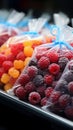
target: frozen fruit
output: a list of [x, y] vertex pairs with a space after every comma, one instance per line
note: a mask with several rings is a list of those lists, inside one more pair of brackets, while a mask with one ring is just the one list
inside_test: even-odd
[[38, 67], [42, 69], [44, 69], [48, 68], [48, 67], [50, 63], [49, 58], [46, 57], [44, 56], [40, 58], [38, 62]]
[[33, 44], [31, 40], [27, 40], [23, 43], [24, 47], [28, 46], [32, 46], [32, 44]]
[[45, 95], [47, 98], [50, 97], [51, 93], [53, 92], [53, 88], [52, 87], [48, 87], [45, 91]]
[[38, 87], [43, 84], [44, 81], [42, 76], [40, 75], [35, 75], [37, 76], [33, 79], [33, 83], [34, 83], [36, 87]]
[[18, 77], [20, 73], [18, 70], [13, 67], [11, 67], [8, 71], [8, 73], [11, 77], [15, 78], [19, 78]]
[[59, 91], [53, 91], [51, 95], [50, 96], [50, 101], [53, 103], [57, 103], [59, 99], [60, 95], [61, 97], [61, 92]]
[[17, 60], [21, 60], [24, 61], [25, 60], [25, 56], [23, 51], [22, 51], [18, 53], [16, 57]]
[[24, 49], [24, 55], [27, 57], [31, 57], [33, 53], [33, 48], [30, 46], [26, 46]]
[[67, 50], [69, 51], [64, 51], [64, 54], [63, 55], [70, 60], [73, 58], [73, 51]]
[[62, 78], [66, 80], [68, 82], [69, 82], [73, 81], [73, 73], [72, 72], [68, 70], [68, 71], [65, 72], [62, 76]]
[[6, 56], [4, 54], [0, 54], [0, 64], [1, 64], [6, 60]]
[[59, 59], [59, 54], [56, 52], [51, 50], [48, 54], [47, 52], [47, 57], [49, 57], [51, 63], [57, 63]]
[[7, 71], [13, 66], [13, 65], [12, 61], [4, 61], [2, 65], [6, 72]]
[[41, 99], [41, 97], [39, 93], [37, 92], [31, 92], [29, 95], [28, 99], [31, 104], [35, 105], [39, 103], [40, 103]]
[[15, 94], [18, 98], [23, 100], [26, 96], [26, 90], [23, 90], [25, 89], [21, 86], [16, 89]]
[[30, 60], [29, 65], [29, 66], [33, 65], [36, 66], [37, 64], [37, 60], [38, 59], [34, 58]]
[[4, 72], [5, 74], [5, 71], [3, 67], [0, 67], [0, 79], [3, 74]]
[[16, 60], [15, 59], [15, 57], [12, 53], [7, 56], [7, 60], [12, 61]]
[[16, 83], [19, 84], [23, 85], [24, 87], [25, 85], [25, 84], [29, 82], [30, 80], [30, 78], [28, 74], [23, 74], [25, 73], [21, 74], [19, 78]]
[[33, 66], [29, 66], [26, 70], [28, 75], [29, 75], [30, 79], [31, 78], [35, 77], [38, 73], [38, 71], [37, 67]]
[[3, 88], [4, 88], [5, 92], [6, 91], [12, 88], [12, 85], [10, 83], [6, 83], [8, 84], [5, 84]]
[[49, 69], [48, 67], [50, 73], [54, 75], [57, 75], [60, 71], [60, 66], [58, 64], [54, 63], [53, 63], [49, 65]]
[[62, 72], [65, 68], [65, 67], [69, 60], [67, 59], [69, 58], [64, 57], [62, 57], [60, 58], [59, 59], [58, 63], [60, 66]]
[[48, 100], [48, 99], [49, 98], [45, 97], [41, 99], [41, 106], [45, 106], [47, 104]]
[[59, 103], [60, 107], [64, 108], [68, 105], [70, 104], [71, 100], [70, 95], [68, 94], [64, 94], [62, 95], [61, 95], [59, 99]]
[[1, 78], [1, 82], [5, 84], [9, 82], [10, 78], [10, 76], [8, 74], [4, 73]]
[[46, 96], [45, 95], [45, 89], [46, 89], [45, 85], [41, 86], [40, 86], [36, 88], [36, 90], [41, 96], [42, 97]]
[[27, 94], [35, 90], [35, 88], [36, 88], [32, 82], [28, 82], [25, 86], [24, 89], [26, 90]]
[[73, 94], [73, 81], [69, 83], [68, 86], [68, 90], [70, 94]]
[[52, 83], [54, 79], [54, 77], [52, 75], [48, 74], [47, 73], [44, 77], [44, 82], [48, 85], [52, 84]]
[[67, 108], [66, 106], [65, 113], [68, 118], [73, 120], [73, 106], [68, 106]]
[[13, 62], [14, 66], [14, 68], [17, 69], [23, 69], [24, 65], [24, 62], [21, 60], [14, 60], [14, 64]]

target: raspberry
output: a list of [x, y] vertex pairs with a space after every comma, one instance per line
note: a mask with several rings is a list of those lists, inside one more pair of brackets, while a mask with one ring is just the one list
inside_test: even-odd
[[59, 54], [57, 52], [53, 51], [54, 52], [50, 51], [47, 55], [47, 57], [49, 57], [51, 63], [57, 63], [59, 59]]
[[59, 58], [58, 64], [59, 64], [62, 71], [66, 68], [65, 67], [69, 60], [67, 59], [69, 58], [64, 57], [60, 57], [62, 58]]
[[4, 67], [5, 71], [8, 71], [13, 65], [12, 61], [4, 61], [2, 65]]
[[26, 71], [27, 71], [27, 73], [30, 77], [31, 78], [35, 77], [37, 75], [38, 71], [37, 67], [33, 66], [29, 66]]
[[49, 58], [46, 57], [44, 56], [40, 58], [38, 62], [38, 67], [42, 69], [44, 69], [48, 68], [48, 67], [50, 63]]
[[73, 94], [73, 81], [69, 83], [68, 86], [68, 91], [71, 93], [69, 94]]
[[60, 66], [58, 64], [54, 63], [53, 62], [50, 66], [49, 64], [49, 72], [54, 75], [57, 75], [60, 71]]
[[73, 58], [73, 51], [68, 50], [68, 52], [67, 50], [64, 54], [65, 57], [69, 59], [69, 60]]
[[52, 75], [51, 75], [48, 74], [44, 76], [44, 82], [49, 85], [52, 84], [52, 83], [54, 79]]
[[41, 99], [41, 104], [40, 102], [41, 106], [45, 106], [47, 104], [48, 100], [48, 99], [49, 98], [45, 97]]
[[27, 93], [29, 93], [35, 90], [35, 87], [33, 83], [32, 82], [28, 82], [25, 86], [24, 89], [25, 89]]
[[0, 79], [3, 74], [4, 72], [5, 74], [5, 71], [3, 67], [0, 67]]
[[16, 57], [17, 60], [20, 60], [24, 61], [25, 60], [25, 56], [23, 52], [19, 52]]
[[15, 57], [12, 53], [7, 56], [7, 60], [12, 61], [16, 60], [15, 59]]
[[62, 78], [66, 80], [68, 83], [72, 81], [73, 81], [73, 73], [70, 71], [66, 71], [62, 76]]
[[0, 64], [1, 64], [6, 60], [6, 56], [4, 54], [0, 54]]
[[23, 47], [24, 48], [22, 43], [18, 43], [20, 44], [12, 44], [11, 47], [11, 51], [13, 55], [14, 53], [15, 57], [19, 52], [23, 51]]
[[26, 95], [26, 90], [23, 90], [25, 89], [21, 86], [22, 87], [18, 87], [15, 92], [15, 95], [20, 99], [24, 99]]
[[50, 96], [50, 101], [53, 103], [57, 103], [59, 99], [59, 98], [61, 95], [60, 91], [53, 91], [51, 95]]
[[37, 53], [36, 57], [37, 59], [38, 60], [45, 55], [42, 51], [41, 53]]
[[47, 98], [50, 97], [51, 93], [53, 92], [53, 88], [52, 87], [48, 87], [45, 91], [45, 95]]
[[73, 120], [73, 106], [69, 106], [65, 109], [65, 113], [68, 118]]
[[28, 99], [31, 104], [35, 105], [39, 103], [40, 103], [41, 99], [41, 97], [39, 93], [37, 92], [31, 92], [29, 95]]
[[60, 95], [59, 102], [60, 107], [64, 108], [68, 105], [70, 104], [71, 100], [69, 95], [67, 94], [63, 94], [61, 97]]
[[33, 82], [37, 88], [38, 87], [41, 86], [43, 83], [43, 77], [40, 75], [36, 75], [36, 76], [33, 80]]
[[16, 82], [18, 84], [19, 84], [26, 86], [24, 85], [30, 81], [30, 78], [28, 74], [21, 74], [19, 78]]
[[46, 87], [44, 86], [40, 86], [35, 90], [42, 96], [40, 97], [44, 97], [45, 93], [45, 91]]

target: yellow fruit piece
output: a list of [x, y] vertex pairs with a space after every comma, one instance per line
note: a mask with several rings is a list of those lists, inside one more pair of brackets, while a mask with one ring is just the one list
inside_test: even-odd
[[31, 57], [33, 53], [33, 48], [31, 46], [28, 46], [24, 47], [24, 53], [26, 57]]
[[4, 90], [6, 91], [12, 88], [12, 85], [10, 83], [6, 83], [8, 84], [4, 85]]
[[20, 74], [18, 70], [13, 67], [9, 69], [8, 74], [14, 78], [18, 78], [19, 74]]
[[15, 60], [14, 63], [14, 68], [18, 69], [22, 69], [24, 66], [24, 62], [21, 60]]
[[11, 53], [11, 49], [9, 47], [7, 50], [6, 48], [5, 55], [7, 56]]
[[8, 48], [6, 44], [2, 45], [0, 48], [0, 52], [3, 52]]
[[26, 59], [25, 57], [24, 66], [26, 66], [28, 64], [31, 58], [32, 57], [27, 57]]
[[10, 76], [8, 74], [4, 73], [1, 78], [1, 82], [5, 84], [9, 82], [10, 78]]
[[33, 46], [35, 43], [37, 46], [42, 44], [42, 40], [38, 39], [33, 39], [32, 42]]
[[31, 40], [27, 40], [23, 43], [24, 47], [28, 46], [32, 46], [32, 41]]

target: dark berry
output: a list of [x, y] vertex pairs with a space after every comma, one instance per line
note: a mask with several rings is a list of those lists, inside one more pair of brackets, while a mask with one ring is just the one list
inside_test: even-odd
[[37, 64], [37, 59], [36, 58], [32, 58], [29, 63], [29, 66], [33, 66], [31, 65], [36, 66]]
[[48, 74], [47, 68], [46, 70], [43, 70], [39, 69], [38, 72], [38, 74], [43, 76], [47, 74]]
[[72, 62], [68, 65], [68, 69], [72, 71], [73, 71], [73, 62]]
[[45, 93], [45, 91], [46, 87], [44, 85], [42, 86], [37, 87], [36, 91], [42, 96], [40, 97], [44, 97]]
[[44, 82], [48, 85], [52, 84], [52, 83], [54, 79], [55, 78], [51, 75], [48, 74], [44, 76]]
[[53, 92], [53, 88], [52, 87], [48, 87], [45, 91], [45, 95], [47, 98], [50, 97], [51, 93]]
[[62, 72], [59, 72], [58, 75], [55, 76], [55, 80], [59, 80], [62, 75]]
[[37, 92], [31, 92], [29, 95], [28, 99], [31, 104], [35, 105], [39, 103], [40, 103], [41, 99], [41, 97], [39, 93]]
[[57, 75], [60, 71], [60, 66], [58, 64], [54, 63], [53, 63], [49, 65], [49, 69], [48, 67], [50, 73], [54, 75]]
[[73, 106], [69, 106], [65, 109], [65, 113], [68, 118], [73, 120]]
[[44, 56], [40, 58], [38, 62], [38, 67], [42, 69], [44, 69], [48, 68], [48, 67], [50, 63], [49, 58], [46, 57]]
[[40, 102], [41, 106], [45, 106], [47, 104], [48, 100], [48, 99], [49, 98], [45, 97], [41, 99], [41, 104]]
[[67, 59], [69, 58], [64, 57], [60, 57], [62, 58], [59, 58], [58, 64], [59, 64], [62, 71], [66, 68], [65, 67], [69, 60]]
[[57, 84], [57, 81], [53, 81], [52, 86], [52, 88], [55, 88]]
[[15, 95], [20, 99], [24, 99], [26, 95], [26, 92], [23, 87], [18, 87], [15, 91]]
[[73, 95], [73, 81], [69, 83], [68, 86], [68, 91], [71, 92], [69, 93]]
[[35, 90], [35, 87], [33, 83], [32, 82], [29, 82], [25, 85], [24, 89], [26, 90], [27, 94]]
[[69, 82], [73, 81], [73, 73], [70, 71], [66, 71], [62, 76], [62, 78], [66, 80], [68, 82]]
[[72, 96], [71, 101], [72, 107], [73, 105], [73, 98]]
[[70, 95], [66, 94], [64, 94], [60, 96], [59, 101], [59, 105], [63, 108], [65, 108], [69, 103], [70, 105], [71, 100]]
[[29, 75], [30, 79], [31, 78], [35, 77], [38, 73], [38, 71], [37, 67], [33, 66], [29, 66], [26, 70], [28, 75]]
[[44, 81], [43, 82], [43, 77], [40, 75], [35, 75], [37, 76], [33, 79], [33, 83], [34, 83], [36, 87], [38, 87], [42, 85]]
[[57, 63], [59, 58], [59, 54], [58, 53], [54, 51], [50, 51], [47, 55], [49, 58], [51, 63]]
[[53, 91], [51, 95], [50, 96], [50, 101], [53, 103], [57, 103], [59, 99], [59, 98], [61, 95], [60, 91]]

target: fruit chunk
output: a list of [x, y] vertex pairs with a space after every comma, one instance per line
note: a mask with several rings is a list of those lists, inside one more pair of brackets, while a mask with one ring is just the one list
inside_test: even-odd
[[9, 69], [8, 74], [14, 78], [18, 78], [19, 74], [20, 74], [18, 70], [13, 67]]
[[1, 78], [1, 82], [5, 84], [9, 82], [10, 78], [10, 76], [8, 74], [4, 73]]
[[29, 46], [26, 46], [24, 49], [24, 55], [27, 57], [31, 57], [33, 53], [33, 48]]

